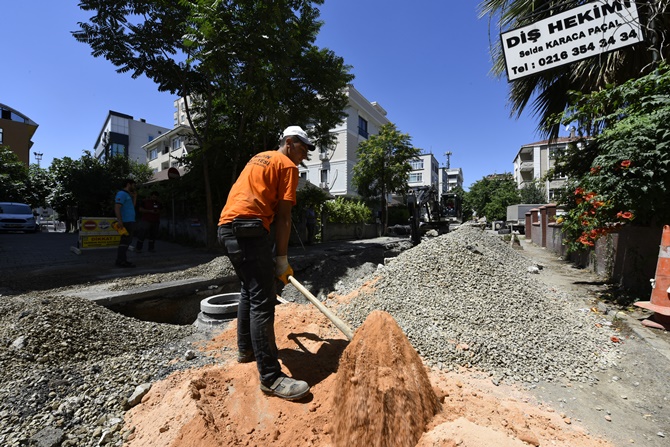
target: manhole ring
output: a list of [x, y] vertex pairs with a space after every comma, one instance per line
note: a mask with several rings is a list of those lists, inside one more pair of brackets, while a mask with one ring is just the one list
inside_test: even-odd
[[237, 311], [240, 297], [240, 293], [228, 293], [226, 294], [219, 294], [203, 299], [200, 304], [200, 309], [203, 313], [216, 315], [236, 313]]

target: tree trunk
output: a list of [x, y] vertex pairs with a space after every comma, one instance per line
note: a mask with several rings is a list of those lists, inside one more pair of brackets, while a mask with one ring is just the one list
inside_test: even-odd
[[206, 208], [207, 218], [206, 227], [206, 247], [209, 249], [213, 249], [216, 245], [216, 230], [217, 226], [215, 223], [213, 209], [211, 188], [208, 164], [208, 160], [203, 150], [202, 156], [203, 164], [203, 178], [205, 189], [207, 207]]

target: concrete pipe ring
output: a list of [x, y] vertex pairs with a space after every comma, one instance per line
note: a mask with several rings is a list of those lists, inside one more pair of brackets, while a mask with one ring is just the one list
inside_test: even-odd
[[200, 304], [200, 309], [203, 313], [216, 315], [237, 313], [240, 296], [240, 293], [228, 293], [226, 294], [219, 294], [203, 299]]

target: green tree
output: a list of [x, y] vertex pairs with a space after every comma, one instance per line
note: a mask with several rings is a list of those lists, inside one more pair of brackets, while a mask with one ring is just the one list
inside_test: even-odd
[[574, 120], [576, 115], [584, 123], [606, 121], [608, 126], [588, 144], [588, 151], [591, 155], [586, 166], [578, 167], [578, 154], [576, 150], [559, 159], [557, 170], [572, 173], [572, 187], [565, 201], [570, 209], [563, 228], [571, 250], [593, 245], [596, 239], [625, 224], [648, 225], [659, 225], [670, 221], [670, 98], [667, 93], [670, 89], [670, 68], [665, 64], [661, 64], [656, 72], [634, 80], [587, 95], [578, 95], [579, 99], [563, 119]]
[[411, 137], [407, 134], [400, 133], [394, 124], [389, 123], [380, 127], [379, 134], [370, 136], [367, 140], [360, 143], [357, 151], [358, 161], [354, 167], [352, 182], [362, 197], [368, 199], [378, 199], [381, 206], [383, 228], [386, 229], [388, 224], [388, 210], [387, 195], [393, 193], [405, 194], [408, 189], [408, 176], [412, 169], [410, 164], [411, 160], [415, 159], [421, 154], [421, 150], [411, 145]]
[[[637, 2], [640, 21], [647, 39], [643, 43], [623, 48], [597, 57], [593, 57], [517, 79], [511, 83], [508, 96], [512, 115], [518, 117], [531, 102], [534, 114], [539, 118], [539, 129], [552, 137], [557, 137], [561, 125], [552, 120], [553, 115], [562, 113], [570, 102], [569, 91], [578, 91], [587, 93], [600, 90], [610, 84], [620, 84], [628, 80], [653, 71], [658, 61], [667, 59], [670, 55], [670, 48], [667, 44], [670, 40], [670, 5], [667, 1], [651, 0], [644, 2]], [[489, 16], [495, 34], [530, 24], [557, 14], [584, 2], [568, 2], [561, 0], [484, 0], [479, 4], [480, 16]], [[493, 43], [491, 51], [494, 63], [491, 72], [498, 77], [504, 76], [506, 71], [504, 57], [499, 39], [492, 39]]]
[[520, 198], [516, 183], [510, 173], [495, 175], [485, 177], [471, 185], [469, 191], [465, 193], [464, 202], [464, 209], [472, 210], [477, 217], [486, 217], [488, 221], [502, 220], [506, 219], [507, 206], [520, 203]]
[[188, 161], [197, 178], [201, 180], [207, 216], [208, 242], [214, 241], [214, 197], [222, 207], [232, 182], [248, 159], [255, 153], [275, 148], [282, 129], [291, 124], [307, 124], [319, 144], [328, 144], [333, 140], [328, 131], [343, 119], [347, 98], [343, 88], [353, 79], [342, 59], [329, 50], [316, 47], [314, 43], [321, 24], [317, 7], [323, 0], [285, 0], [270, 2], [225, 0], [217, 2], [201, 0], [171, 2], [128, 0], [85, 0], [79, 3], [83, 10], [97, 12], [88, 23], [79, 23], [81, 29], [73, 34], [76, 39], [91, 46], [93, 55], [106, 57], [122, 72], [130, 72], [133, 78], [145, 75], [157, 83], [159, 91], [168, 91], [185, 99], [186, 111], [198, 148], [190, 154]]
[[44, 207], [48, 206], [48, 197], [54, 182], [51, 174], [49, 170], [38, 166], [37, 164], [31, 164], [29, 167], [29, 196], [28, 203], [31, 203], [35, 207]]
[[5, 201], [10, 201], [33, 204], [29, 202], [30, 197], [28, 185], [29, 183], [29, 173], [28, 169], [8, 147], [0, 145], [0, 166], [2, 166], [2, 170], [0, 170], [0, 200]]
[[519, 190], [520, 203], [529, 204], [542, 204], [546, 202], [546, 196], [545, 189], [539, 181], [534, 181], [526, 184]]
[[79, 160], [74, 160], [68, 157], [53, 160], [49, 170], [53, 178], [53, 188], [46, 200], [59, 215], [66, 215], [68, 207], [73, 206], [77, 207], [79, 216], [113, 216], [113, 204], [114, 196], [124, 178], [133, 178], [140, 185], [148, 181], [151, 177], [151, 172], [147, 166], [121, 156], [114, 157], [104, 162], [97, 159], [89, 152], [85, 151], [84, 155]]

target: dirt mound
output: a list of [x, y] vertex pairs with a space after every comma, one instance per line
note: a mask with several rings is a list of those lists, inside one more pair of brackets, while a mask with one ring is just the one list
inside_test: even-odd
[[[305, 401], [293, 402], [266, 396], [259, 389], [258, 374], [255, 363], [236, 364], [236, 328], [234, 324], [200, 348], [204, 355], [218, 356], [221, 366], [179, 372], [153, 385], [141, 403], [126, 414], [124, 430], [131, 431], [124, 447], [187, 447], [256, 446], [291, 447], [297, 446], [334, 447], [335, 421], [344, 421], [336, 402], [352, 383], [341, 389], [337, 383], [339, 372], [356, 371], [361, 388], [375, 382], [375, 392], [384, 391], [399, 409], [399, 392], [407, 393], [407, 401], [415, 402], [406, 389], [425, 390], [423, 365], [412, 358], [412, 372], [403, 373], [404, 384], [396, 376], [401, 374], [390, 366], [373, 377], [359, 373], [370, 369], [364, 364], [351, 365], [350, 361], [389, 364], [387, 359], [374, 359], [383, 354], [392, 358], [401, 358], [406, 363], [412, 356], [393, 349], [404, 349], [416, 356], [415, 351], [399, 340], [403, 333], [379, 324], [371, 331], [372, 335], [360, 343], [368, 347], [380, 345], [385, 352], [368, 353], [360, 347], [347, 348], [347, 341], [328, 319], [311, 305], [285, 304], [277, 307], [275, 328], [280, 360], [285, 372], [310, 384], [312, 393]], [[609, 447], [606, 442], [590, 437], [576, 425], [565, 422], [565, 415], [540, 405], [515, 388], [493, 385], [488, 375], [470, 371], [448, 372], [430, 370], [429, 381], [442, 404], [442, 410], [431, 419], [425, 411], [404, 407], [407, 419], [413, 418], [414, 423], [402, 422], [412, 430], [428, 418], [427, 432], [418, 440], [417, 447], [479, 447], [486, 445], [509, 447], [550, 444], [555, 447]], [[421, 377], [421, 386], [407, 383]], [[344, 354], [345, 348], [355, 354], [352, 358]], [[349, 445], [367, 445], [363, 441]], [[369, 421], [380, 426], [383, 421]], [[357, 343], [358, 331], [352, 344]], [[346, 401], [356, 400], [349, 396]]]
[[424, 431], [426, 426], [440, 408], [440, 403], [432, 388], [421, 359], [391, 315], [381, 311], [374, 311], [367, 318], [343, 353], [335, 382], [336, 393], [333, 404], [335, 410], [334, 441], [337, 447], [361, 445], [376, 447], [414, 447]]

